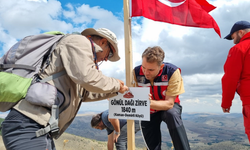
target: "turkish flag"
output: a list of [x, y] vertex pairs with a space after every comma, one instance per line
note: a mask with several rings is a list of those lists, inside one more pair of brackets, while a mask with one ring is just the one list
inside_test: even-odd
[[131, 0], [132, 4], [131, 3], [132, 6], [131, 17], [142, 16], [155, 21], [158, 21], [185, 26], [195, 27], [206, 28], [214, 28], [217, 34], [221, 37], [220, 31], [219, 27], [216, 22], [211, 15], [207, 13], [213, 9], [210, 4], [205, 2], [205, 0]]
[[210, 4], [205, 0], [196, 0], [196, 1], [205, 11], [209, 12], [216, 8], [216, 7]]

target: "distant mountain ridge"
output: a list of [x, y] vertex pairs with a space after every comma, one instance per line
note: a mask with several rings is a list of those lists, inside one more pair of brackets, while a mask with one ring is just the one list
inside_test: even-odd
[[[218, 143], [224, 143], [228, 141], [232, 144], [247, 147], [250, 149], [247, 137], [244, 132], [244, 130], [242, 114], [239, 113], [225, 114], [197, 113], [184, 113], [182, 116], [183, 120], [188, 136], [192, 150], [197, 148], [202, 149], [200, 148], [210, 147]], [[93, 139], [100, 141], [107, 141], [107, 134], [105, 129], [101, 131], [96, 129], [91, 128], [90, 121], [93, 115], [87, 115], [85, 116], [80, 116], [76, 117], [74, 121], [66, 131], [66, 132], [88, 138]], [[168, 132], [167, 127], [164, 122], [161, 126], [162, 130], [162, 145], [168, 149], [172, 146], [171, 139]], [[144, 143], [140, 132], [136, 134], [136, 147], [144, 147]], [[233, 143], [236, 142], [237, 144]]]

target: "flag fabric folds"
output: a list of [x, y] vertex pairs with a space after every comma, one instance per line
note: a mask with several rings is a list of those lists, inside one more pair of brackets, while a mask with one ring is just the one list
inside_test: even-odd
[[196, 0], [196, 1], [205, 11], [209, 12], [216, 8], [216, 7], [210, 4], [205, 0]]
[[131, 0], [131, 17], [142, 16], [155, 21], [165, 22], [178, 25], [194, 27], [207, 28], [214, 28], [215, 32], [221, 37], [220, 31], [219, 27], [216, 22], [211, 15], [207, 13], [216, 8], [214, 6], [209, 4], [206, 0]]

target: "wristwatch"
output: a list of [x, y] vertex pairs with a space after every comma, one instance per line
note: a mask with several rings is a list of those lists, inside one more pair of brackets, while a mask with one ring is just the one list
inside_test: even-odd
[[120, 135], [120, 132], [118, 132], [114, 131], [114, 134], [119, 135]]

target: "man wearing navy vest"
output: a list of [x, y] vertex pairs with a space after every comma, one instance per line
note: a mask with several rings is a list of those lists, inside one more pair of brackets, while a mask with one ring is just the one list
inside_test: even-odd
[[143, 52], [142, 57], [142, 65], [138, 66], [134, 68], [134, 80], [135, 86], [140, 87], [150, 87], [150, 121], [142, 121], [141, 124], [142, 131], [148, 150], [161, 150], [161, 131], [160, 127], [162, 120], [166, 123], [171, 137], [174, 145], [175, 150], [190, 150], [189, 144], [185, 129], [181, 118], [182, 108], [180, 104], [179, 95], [185, 92], [181, 75], [179, 68], [172, 64], [163, 62], [165, 55], [163, 50], [158, 46], [153, 47], [149, 47]]

